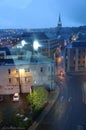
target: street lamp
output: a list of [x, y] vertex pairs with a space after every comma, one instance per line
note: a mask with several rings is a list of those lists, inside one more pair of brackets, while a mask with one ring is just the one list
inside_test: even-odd
[[34, 41], [33, 44], [33, 48], [36, 52], [40, 46], [41, 46], [38, 41]]
[[22, 40], [21, 42], [23, 48], [25, 44], [26, 45], [27, 44], [25, 40]]
[[24, 72], [26, 71], [22, 68], [20, 68], [18, 72], [19, 72], [19, 85], [20, 95], [21, 93], [21, 80], [22, 74], [26, 73]]
[[[41, 46], [38, 41], [36, 40], [32, 43], [32, 56], [31, 56], [31, 61], [37, 61], [36, 56], [38, 56], [38, 53], [37, 52], [38, 52], [38, 49]], [[35, 54], [36, 53], [36, 54]], [[36, 55], [37, 54], [37, 55]]]

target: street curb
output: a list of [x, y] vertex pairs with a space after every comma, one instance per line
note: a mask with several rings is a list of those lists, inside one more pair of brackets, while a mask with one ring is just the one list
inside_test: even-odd
[[50, 101], [49, 103], [46, 108], [45, 106], [45, 109], [44, 109], [36, 120], [37, 121], [34, 121], [32, 125], [27, 129], [30, 130], [35, 130], [37, 127], [42, 121], [51, 109], [54, 104], [56, 100], [59, 96], [60, 91], [58, 86], [58, 89], [56, 91], [57, 93], [51, 103]]

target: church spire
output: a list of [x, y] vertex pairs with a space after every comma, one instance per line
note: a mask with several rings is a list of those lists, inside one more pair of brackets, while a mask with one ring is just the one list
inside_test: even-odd
[[58, 26], [58, 27], [62, 27], [61, 17], [59, 13], [59, 15]]

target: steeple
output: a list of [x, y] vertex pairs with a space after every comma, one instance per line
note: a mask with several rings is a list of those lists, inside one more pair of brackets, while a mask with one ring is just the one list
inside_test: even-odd
[[62, 27], [62, 24], [60, 14], [59, 15], [58, 26], [58, 27]]

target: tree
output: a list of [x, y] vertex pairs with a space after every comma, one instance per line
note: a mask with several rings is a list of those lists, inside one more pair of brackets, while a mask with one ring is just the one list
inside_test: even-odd
[[41, 87], [37, 87], [31, 94], [28, 94], [27, 99], [28, 99], [28, 103], [29, 103], [31, 108], [33, 111], [37, 111], [41, 109], [42, 107], [43, 109], [43, 107], [47, 101], [48, 97], [48, 92], [45, 88]]

